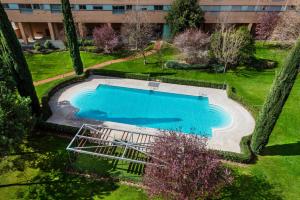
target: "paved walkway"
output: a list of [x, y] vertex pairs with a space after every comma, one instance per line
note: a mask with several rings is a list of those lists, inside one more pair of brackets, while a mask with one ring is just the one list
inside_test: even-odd
[[[85, 68], [84, 71], [88, 70], [89, 69], [98, 69], [112, 64], [117, 63], [128, 61], [138, 58], [142, 57], [142, 55], [138, 54], [140, 55], [135, 55], [124, 58], [117, 59], [108, 61], [89, 67]], [[75, 72], [71, 71], [73, 72], [70, 72], [58, 75], [53, 77], [38, 81], [34, 81], [34, 86], [36, 86], [51, 82], [57, 80], [61, 79], [75, 75]], [[157, 41], [154, 46], [154, 49], [150, 51], [146, 52], [146, 56], [148, 56], [154, 53], [161, 48], [162, 42], [163, 41]]]

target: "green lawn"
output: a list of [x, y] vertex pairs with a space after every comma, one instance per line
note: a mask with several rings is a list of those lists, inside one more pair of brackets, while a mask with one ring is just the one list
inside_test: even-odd
[[[33, 81], [37, 81], [49, 78], [58, 75], [69, 72], [73, 70], [70, 56], [68, 51], [62, 51], [60, 52], [56, 52], [48, 54], [26, 54], [26, 59], [33, 77]], [[86, 52], [81, 52], [81, 57], [85, 68], [101, 63], [118, 58], [120, 56], [114, 55], [97, 54]]]
[[[220, 199], [248, 199], [253, 200], [268, 199], [272, 200], [277, 199], [299, 199], [300, 195], [300, 121], [299, 112], [300, 114], [300, 79], [298, 78], [296, 84], [271, 137], [270, 142], [263, 155], [258, 157], [256, 164], [246, 165], [233, 165], [237, 172], [237, 178], [233, 185], [223, 190]], [[158, 78], [161, 76], [166, 76], [209, 81], [222, 83], [226, 81], [236, 88], [237, 94], [243, 97], [248, 104], [256, 108], [253, 114], [256, 116], [263, 102], [273, 80], [276, 72], [280, 68], [262, 71], [258, 71], [254, 69], [240, 68], [234, 71], [230, 71], [225, 75], [198, 71], [196, 70], [178, 70], [164, 69], [156, 64], [151, 64], [144, 66], [141, 58], [136, 60], [110, 65], [104, 70], [120, 71], [130, 73], [145, 73]], [[95, 199], [146, 199], [145, 193], [139, 189], [115, 183], [94, 183], [68, 176], [64, 177], [54, 176], [53, 180], [75, 180], [78, 182], [54, 185], [40, 184], [39, 188], [31, 186], [31, 196], [37, 190], [43, 192], [53, 197], [68, 199], [67, 196], [60, 196], [62, 191], [69, 191], [70, 194], [79, 195], [80, 191], [82, 199], [87, 198], [88, 195], [92, 193]], [[257, 57], [262, 58], [276, 60], [280, 67], [288, 53], [287, 49], [281, 49], [267, 45], [257, 44]], [[28, 190], [28, 186], [12, 187], [0, 188], [0, 198], [12, 199]], [[21, 180], [24, 174], [15, 169], [13, 172], [4, 174], [0, 176], [0, 180], [1, 184], [15, 182]], [[50, 141], [61, 141], [55, 138], [51, 140], [47, 137], [38, 142], [42, 147], [45, 141], [49, 146], [63, 151], [67, 143], [64, 139], [56, 145]], [[175, 59], [177, 52], [170, 48], [164, 50], [165, 55], [165, 59]], [[41, 169], [31, 168], [27, 168], [28, 177], [38, 177]], [[37, 86], [37, 91], [40, 97], [53, 83]], [[155, 54], [149, 57], [149, 63], [156, 63]], [[67, 190], [72, 187], [72, 191]], [[78, 188], [78, 193], [74, 188]]]
[[[290, 97], [271, 136], [269, 144], [265, 151], [263, 156], [259, 156], [257, 163], [238, 169], [242, 175], [255, 180], [264, 180], [261, 186], [261, 191], [256, 188], [257, 185], [250, 185], [245, 188], [253, 193], [261, 192], [261, 194], [253, 195], [249, 192], [245, 192], [246, 196], [240, 195], [234, 196], [230, 196], [230, 199], [240, 199], [244, 198], [251, 199], [276, 199], [277, 197], [269, 194], [275, 192], [278, 198], [289, 199], [300, 199], [300, 119], [299, 115], [300, 111], [300, 81], [299, 76]], [[214, 82], [226, 82], [235, 87], [238, 95], [242, 96], [246, 103], [256, 108], [253, 114], [257, 116], [258, 112], [261, 107], [273, 81], [275, 74], [283, 64], [285, 58], [288, 54], [288, 50], [258, 43], [256, 55], [259, 58], [270, 59], [278, 62], [279, 67], [275, 69], [260, 71], [254, 69], [240, 68], [238, 70], [230, 71], [225, 75], [198, 71], [196, 70], [179, 70], [163, 69], [159, 66], [153, 65], [144, 66], [141, 60], [131, 61], [111, 65], [103, 69], [126, 72], [143, 73], [148, 73], [154, 76], [165, 76], [209, 81]], [[168, 58], [172, 58], [173, 52], [167, 49]], [[154, 56], [151, 56], [150, 61], [155, 62]], [[269, 190], [273, 192], [265, 191]]]

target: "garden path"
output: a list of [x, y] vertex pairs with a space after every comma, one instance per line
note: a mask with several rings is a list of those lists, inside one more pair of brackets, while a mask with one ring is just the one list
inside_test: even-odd
[[[124, 58], [117, 59], [104, 62], [104, 63], [97, 64], [93, 66], [84, 69], [84, 71], [85, 71], [89, 69], [97, 69], [102, 68], [109, 65], [116, 63], [124, 62], [127, 61], [142, 57], [141, 53], [137, 55], [134, 55]], [[36, 86], [51, 82], [57, 80], [61, 79], [75, 75], [75, 72], [69, 72], [67, 73], [61, 74], [53, 77], [38, 81], [36, 81], [34, 82], [34, 86]], [[154, 53], [161, 48], [162, 42], [163, 41], [156, 41], [153, 50], [146, 52], [146, 56], [148, 56]]]

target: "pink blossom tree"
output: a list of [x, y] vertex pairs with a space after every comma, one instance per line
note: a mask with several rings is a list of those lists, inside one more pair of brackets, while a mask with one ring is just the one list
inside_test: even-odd
[[188, 63], [193, 64], [197, 64], [201, 63], [202, 64], [207, 64], [209, 61], [208, 51], [210, 40], [210, 36], [199, 29], [189, 29], [184, 32], [178, 35], [174, 38], [174, 43], [177, 48], [179, 48], [183, 55], [184, 60]]
[[119, 36], [117, 34], [110, 26], [107, 25], [103, 25], [105, 26], [95, 28], [93, 31], [93, 39], [95, 44], [98, 48], [103, 49], [105, 53], [109, 53], [113, 52], [116, 47], [119, 46], [120, 42]]
[[271, 36], [273, 40], [283, 41], [288, 42], [293, 42], [299, 38], [300, 34], [300, 18], [299, 9], [297, 6], [297, 11], [285, 12], [284, 12], [279, 15], [279, 19], [277, 24]]
[[265, 13], [260, 16], [258, 21], [259, 21], [255, 29], [256, 37], [257, 39], [262, 40], [269, 40], [274, 30], [277, 25], [279, 18], [279, 17], [278, 13], [274, 12], [269, 12], [271, 13]]
[[156, 139], [151, 149], [150, 153], [152, 157], [151, 163], [146, 166], [144, 177], [144, 183], [150, 197], [160, 196], [166, 199], [176, 199], [180, 200], [185, 199], [197, 199], [211, 197], [217, 194], [220, 189], [226, 184], [231, 183], [232, 179], [231, 172], [223, 166], [218, 157], [215, 153], [207, 149], [207, 145], [206, 140], [196, 136], [173, 133], [165, 133], [163, 136]]

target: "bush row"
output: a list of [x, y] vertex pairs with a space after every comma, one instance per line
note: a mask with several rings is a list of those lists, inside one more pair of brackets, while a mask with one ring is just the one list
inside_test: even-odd
[[246, 102], [242, 96], [238, 95], [237, 96], [236, 90], [237, 89], [229, 85], [227, 85], [227, 93], [228, 97], [238, 102], [243, 105], [246, 109], [252, 113], [253, 116], [256, 112], [257, 110], [258, 109], [253, 106], [252, 106], [247, 103]]
[[255, 160], [256, 156], [252, 153], [250, 145], [251, 139], [251, 135], [247, 136], [245, 136], [241, 139], [240, 143], [241, 153], [238, 153], [226, 151], [221, 151], [219, 150], [215, 152], [223, 159], [240, 163], [253, 163]]
[[226, 89], [226, 85], [224, 84], [207, 82], [203, 81], [191, 80], [187, 79], [173, 78], [161, 76], [160, 77], [154, 76], [156, 77], [152, 77], [151, 74], [128, 73], [120, 72], [121, 71], [105, 70], [101, 69], [99, 70], [90, 70], [90, 74], [107, 76], [120, 77], [125, 78], [142, 80], [153, 81], [160, 81], [162, 82], [175, 84], [186, 85], [202, 87], [206, 87], [220, 89]]
[[61, 134], [70, 136], [71, 137], [72, 137], [77, 133], [79, 129], [78, 127], [74, 127], [70, 126], [57, 124], [51, 123], [44, 121], [39, 121], [38, 125], [37, 123], [37, 128], [41, 130], [44, 130], [57, 133], [59, 135]]
[[177, 69], [208, 69], [209, 67], [207, 65], [203, 64], [192, 64], [182, 63], [177, 61], [169, 60], [171, 61], [167, 61], [164, 65], [166, 68]]
[[83, 74], [85, 75], [79, 76], [71, 77], [67, 79], [62, 80], [62, 82], [60, 82], [51, 88], [45, 93], [41, 99], [42, 109], [42, 118], [43, 120], [47, 120], [52, 114], [51, 107], [50, 109], [49, 102], [50, 98], [57, 92], [61, 89], [69, 85], [79, 82], [83, 81], [88, 77], [88, 73]]

